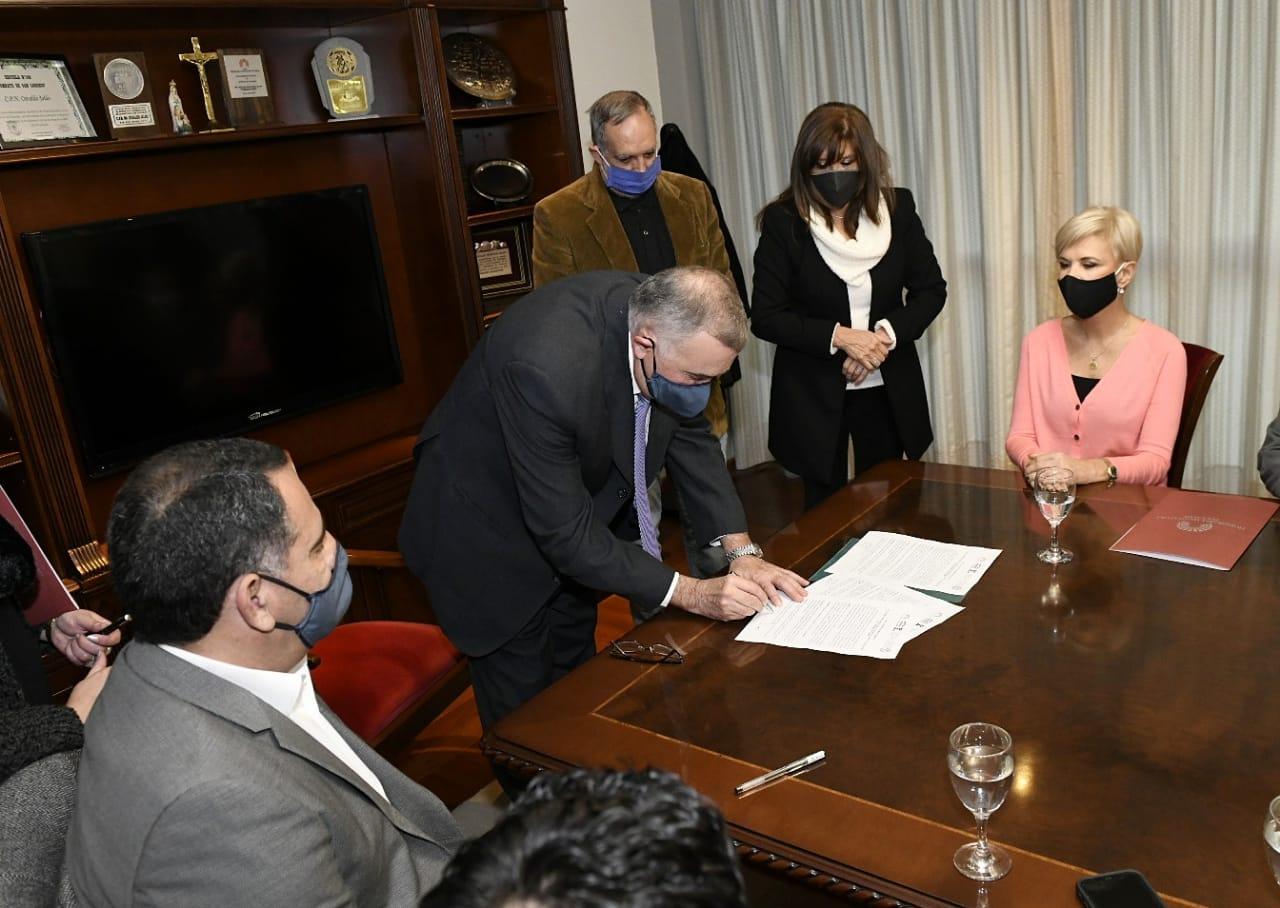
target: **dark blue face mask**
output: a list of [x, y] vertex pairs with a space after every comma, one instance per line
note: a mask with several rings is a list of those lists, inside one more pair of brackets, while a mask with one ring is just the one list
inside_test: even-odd
[[651, 341], [653, 353], [653, 373], [644, 375], [651, 400], [683, 419], [692, 419], [704, 411], [709, 401], [711, 389], [710, 382], [689, 385], [672, 382], [658, 373], [656, 359], [656, 341]]
[[257, 572], [263, 579], [294, 592], [308, 600], [309, 607], [302, 621], [292, 625], [277, 620], [275, 628], [294, 631], [308, 648], [312, 647], [336, 628], [346, 614], [353, 597], [353, 589], [348, 567], [348, 557], [344, 548], [339, 544], [336, 553], [335, 564], [330, 582], [324, 589], [311, 593], [302, 590], [282, 580], [261, 572]]
[[661, 160], [657, 155], [647, 169], [639, 172], [609, 165], [602, 153], [598, 152], [605, 169], [604, 179], [607, 187], [615, 191], [630, 196], [638, 196], [649, 190], [655, 183], [661, 171]]

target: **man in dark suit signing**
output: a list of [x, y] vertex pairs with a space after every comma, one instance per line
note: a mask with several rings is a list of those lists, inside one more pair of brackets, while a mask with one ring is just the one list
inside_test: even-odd
[[463, 836], [450, 814], [434, 796], [396, 770], [348, 729], [314, 694], [305, 651], [338, 624], [352, 598], [346, 559], [283, 449], [247, 438], [188, 443], [158, 454], [135, 470], [116, 497], [107, 537], [117, 590], [134, 619], [135, 640], [122, 651], [87, 725], [67, 854], [72, 883], [81, 903], [96, 906], [414, 906], [436, 882]]
[[[480, 341], [418, 438], [416, 474], [398, 539], [408, 565], [425, 583], [442, 626], [456, 646], [469, 655], [481, 721], [487, 727], [594, 654], [595, 607], [602, 593], [616, 593], [649, 607], [670, 605], [724, 621], [749, 616], [769, 601], [803, 598], [805, 579], [764, 561], [746, 533], [746, 519], [703, 411], [711, 381], [726, 370], [747, 340], [747, 321], [735, 287], [723, 274], [705, 267], [671, 268], [651, 277], [617, 271], [570, 276], [535, 291], [508, 310]], [[682, 576], [659, 561], [654, 520], [644, 490], [664, 465], [682, 493], [700, 545], [720, 541], [731, 562], [728, 576], [699, 580]]]

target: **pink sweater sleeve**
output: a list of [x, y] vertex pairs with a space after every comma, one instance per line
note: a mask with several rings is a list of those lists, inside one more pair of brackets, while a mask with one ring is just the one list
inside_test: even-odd
[[1029, 334], [1022, 342], [1020, 361], [1015, 390], [1010, 428], [1006, 440], [1006, 451], [1009, 457], [1020, 470], [1024, 470], [1027, 459], [1033, 454], [1039, 452], [1039, 443], [1035, 433], [1030, 385], [1030, 352], [1028, 348], [1033, 338]]
[[1137, 449], [1133, 454], [1109, 458], [1116, 468], [1119, 482], [1132, 484], [1163, 485], [1166, 481], [1171, 461], [1172, 450], [1180, 425], [1182, 405], [1186, 387], [1187, 364], [1185, 349], [1174, 337], [1164, 353], [1151, 402], [1142, 424]]

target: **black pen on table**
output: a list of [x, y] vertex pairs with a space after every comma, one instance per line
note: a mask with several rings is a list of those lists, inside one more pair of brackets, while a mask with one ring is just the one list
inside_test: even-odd
[[735, 788], [735, 795], [741, 796], [781, 778], [799, 773], [825, 759], [826, 755], [824, 750], [820, 750], [743, 783]]

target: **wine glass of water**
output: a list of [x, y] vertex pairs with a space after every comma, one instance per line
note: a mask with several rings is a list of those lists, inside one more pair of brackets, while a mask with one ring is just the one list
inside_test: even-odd
[[1036, 554], [1040, 561], [1052, 564], [1063, 564], [1073, 560], [1073, 553], [1058, 544], [1058, 527], [1066, 518], [1076, 501], [1076, 484], [1072, 470], [1060, 467], [1050, 467], [1037, 471], [1032, 478], [1032, 485], [1035, 498], [1042, 514], [1051, 526], [1051, 538], [1050, 545]]
[[974, 816], [977, 822], [978, 840], [958, 848], [953, 859], [956, 867], [965, 877], [980, 881], [997, 881], [1009, 872], [1012, 861], [1008, 852], [987, 840], [987, 823], [990, 815], [1002, 805], [1011, 788], [1014, 770], [1013, 742], [1010, 734], [1001, 727], [988, 723], [976, 722], [959, 726], [949, 736], [948, 763], [952, 785], [961, 802]]
[[1276, 796], [1270, 803], [1264, 823], [1263, 833], [1269, 862], [1277, 883], [1280, 884], [1280, 796]]

